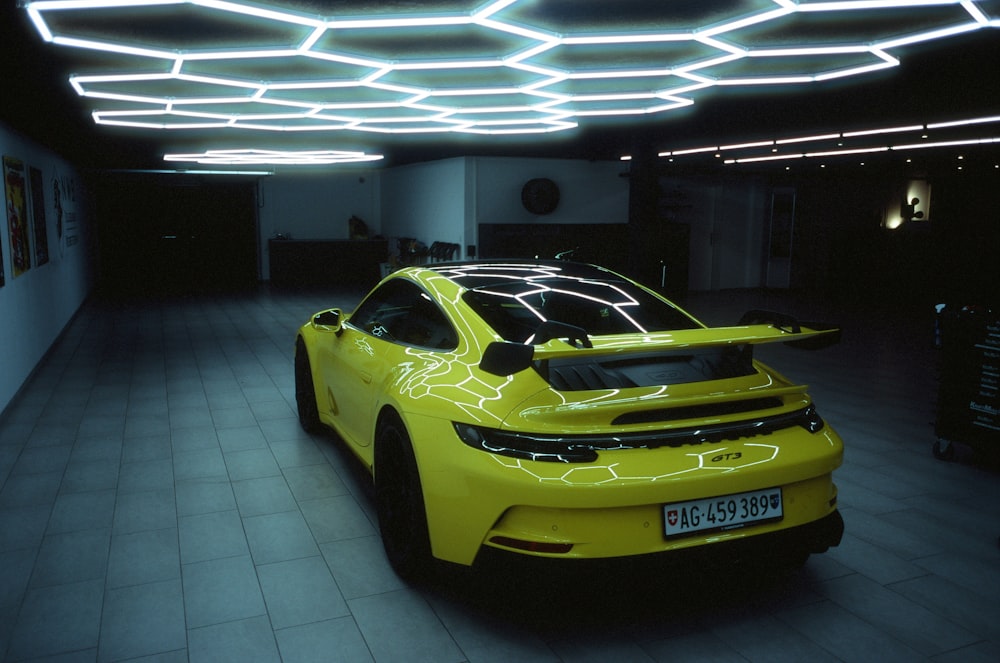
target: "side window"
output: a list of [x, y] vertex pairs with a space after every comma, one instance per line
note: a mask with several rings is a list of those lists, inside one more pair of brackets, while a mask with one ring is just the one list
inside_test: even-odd
[[457, 334], [440, 310], [427, 294], [412, 282], [398, 278], [386, 282], [366, 299], [349, 320], [351, 325], [365, 332], [388, 341], [443, 350], [451, 350], [457, 348]]

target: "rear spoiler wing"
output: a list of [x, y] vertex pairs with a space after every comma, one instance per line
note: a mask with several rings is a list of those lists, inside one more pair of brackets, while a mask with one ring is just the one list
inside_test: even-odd
[[[481, 370], [497, 376], [508, 376], [530, 367], [534, 361], [572, 355], [640, 352], [647, 353], [653, 350], [672, 350], [716, 346], [752, 345], [779, 342], [798, 349], [815, 350], [826, 348], [839, 342], [842, 336], [838, 326], [820, 322], [801, 322], [791, 316], [771, 311], [751, 310], [742, 316], [737, 326], [709, 328], [650, 334], [644, 343], [628, 348], [616, 345], [613, 349], [606, 346], [595, 347], [584, 329], [575, 326], [561, 323], [551, 323], [542, 334], [536, 334], [536, 345], [499, 341], [489, 344], [484, 351], [480, 366]], [[549, 342], [558, 338], [564, 343], [553, 347]]]
[[746, 312], [741, 318], [738, 324], [743, 325], [768, 324], [780, 330], [796, 334], [803, 334], [803, 329], [823, 333], [810, 335], [801, 339], [784, 341], [787, 346], [809, 350], [817, 350], [826, 348], [841, 342], [841, 331], [839, 326], [828, 323], [799, 321], [795, 318], [786, 314], [765, 310], [755, 309]]

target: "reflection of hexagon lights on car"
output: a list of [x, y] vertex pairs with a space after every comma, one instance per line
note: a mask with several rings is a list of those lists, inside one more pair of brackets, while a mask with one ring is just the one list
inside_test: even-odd
[[[825, 425], [814, 406], [810, 405], [801, 410], [760, 419], [750, 423], [721, 424], [616, 435], [549, 435], [508, 431], [461, 423], [453, 423], [457, 436], [468, 446], [495, 454], [528, 460], [567, 463], [589, 463], [597, 460], [599, 451], [670, 446], [677, 447], [727, 439], [736, 439], [753, 435], [765, 435], [794, 426], [802, 427], [810, 433], [818, 433]], [[699, 459], [698, 470], [708, 467], [703, 461], [705, 456], [716, 456], [720, 451], [714, 450], [693, 455]], [[731, 470], [745, 465], [728, 464], [714, 469]], [[767, 461], [758, 458], [748, 461], [745, 466]], [[777, 450], [773, 445], [746, 445], [757, 446]]]

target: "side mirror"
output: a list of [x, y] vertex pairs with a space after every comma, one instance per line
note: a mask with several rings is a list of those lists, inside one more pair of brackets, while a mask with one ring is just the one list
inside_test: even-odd
[[320, 328], [324, 331], [332, 331], [338, 335], [342, 330], [342, 310], [335, 308], [315, 314], [312, 319], [313, 327]]
[[503, 377], [512, 375], [531, 366], [535, 348], [531, 346], [517, 343], [497, 341], [490, 344], [485, 349], [480, 365], [481, 370], [491, 374]]

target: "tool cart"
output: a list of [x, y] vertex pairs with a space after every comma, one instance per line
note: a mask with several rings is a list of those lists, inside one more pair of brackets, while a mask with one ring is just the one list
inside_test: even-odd
[[942, 351], [939, 389], [935, 427], [936, 439], [933, 448], [934, 457], [951, 460], [955, 454], [955, 443], [965, 444], [990, 457], [1000, 456], [1000, 309], [991, 306], [967, 305], [957, 308], [939, 306], [936, 322], [935, 343]]

